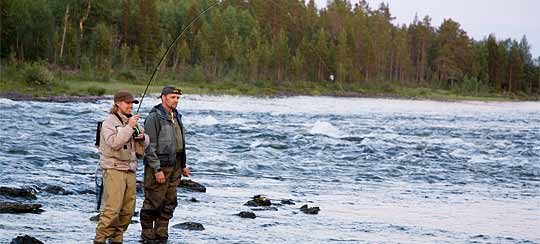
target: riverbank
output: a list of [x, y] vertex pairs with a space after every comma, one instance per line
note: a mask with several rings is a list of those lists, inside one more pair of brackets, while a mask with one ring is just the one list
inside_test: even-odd
[[[182, 88], [185, 94], [216, 95], [240, 95], [262, 97], [294, 96], [298, 95], [313, 96], [364, 97], [448, 101], [465, 100], [488, 101], [525, 101], [529, 100], [538, 101], [540, 97], [514, 95], [510, 96], [493, 94], [488, 92], [476, 93], [465, 92], [457, 89], [446, 89], [426, 87], [413, 87], [387, 82], [354, 84], [346, 83], [297, 81], [293, 82], [287, 81], [219, 81], [214, 82], [204, 81], [181, 81], [165, 74], [166, 78], [155, 81], [148, 87], [148, 93], [159, 93], [164, 85], [172, 84]], [[58, 102], [91, 101], [102, 99], [104, 95], [113, 95], [117, 90], [125, 89], [137, 94], [141, 94], [145, 91], [149, 76], [144, 74], [136, 74], [126, 78], [122, 74], [99, 80], [95, 77], [87, 78], [77, 75], [64, 73], [60, 75], [55, 74], [46, 79], [46, 82], [32, 82], [9, 75], [3, 75], [0, 81], [0, 97], [16, 100], [54, 101]]]

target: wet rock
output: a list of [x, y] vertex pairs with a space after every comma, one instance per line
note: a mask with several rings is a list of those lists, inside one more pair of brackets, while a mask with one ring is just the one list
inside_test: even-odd
[[278, 208], [271, 206], [264, 206], [256, 208], [251, 208], [251, 210], [256, 211], [278, 211]]
[[179, 185], [178, 186], [178, 187], [187, 189], [192, 191], [199, 192], [206, 192], [206, 187], [201, 184], [191, 180], [182, 179], [184, 180], [181, 180]]
[[307, 214], [319, 214], [317, 213], [321, 210], [320, 209], [319, 207], [308, 207], [307, 203], [306, 205], [304, 205], [299, 209], [303, 212]]
[[144, 182], [139, 180], [137, 180], [136, 183], [136, 192], [139, 193], [143, 193], [144, 191]]
[[42, 244], [44, 243], [35, 238], [27, 235], [23, 235], [25, 236], [18, 236], [11, 241], [10, 244]]
[[194, 222], [185, 222], [183, 223], [177, 224], [172, 226], [172, 228], [180, 229], [191, 230], [200, 231], [205, 230], [204, 226], [202, 224]]
[[238, 216], [240, 216], [242, 218], [248, 218], [255, 219], [256, 217], [255, 213], [247, 211], [243, 211], [239, 213]]
[[73, 192], [65, 190], [65, 189], [59, 186], [50, 185], [42, 189], [44, 191], [48, 193], [59, 195], [72, 195], [73, 193]]
[[0, 213], [15, 213], [13, 214], [21, 213], [34, 213], [38, 214], [45, 211], [41, 209], [42, 205], [40, 204], [26, 204], [20, 203], [4, 202], [0, 202]]
[[288, 199], [282, 199], [281, 202], [281, 204], [294, 205], [296, 204], [292, 201], [294, 200]]
[[95, 222], [99, 221], [100, 214], [98, 214], [89, 218], [90, 221]]
[[94, 195], [97, 193], [93, 190], [87, 189], [83, 190], [77, 190], [75, 191], [79, 194], [89, 194]]
[[193, 202], [198, 202], [200, 201], [193, 197], [188, 201]]
[[11, 197], [22, 198], [30, 199], [34, 200], [37, 199], [35, 190], [30, 188], [24, 188], [6, 187], [2, 186], [1, 188], [0, 186], [0, 195]]
[[272, 204], [270, 200], [270, 199], [267, 198], [263, 196], [259, 195], [255, 195], [252, 200], [249, 201], [244, 204], [244, 205], [249, 206], [269, 206]]

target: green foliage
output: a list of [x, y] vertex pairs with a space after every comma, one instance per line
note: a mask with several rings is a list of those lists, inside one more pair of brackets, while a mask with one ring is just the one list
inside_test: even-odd
[[[288, 84], [295, 89], [314, 89], [314, 94], [324, 94], [322, 87], [308, 84], [323, 84], [339, 90], [362, 91], [399, 92], [399, 86], [444, 89], [454, 93], [480, 95], [491, 92], [513, 95], [526, 94], [540, 94], [540, 65], [531, 55], [531, 48], [525, 36], [520, 40], [498, 39], [493, 35], [478, 41], [470, 39], [459, 23], [447, 18], [439, 27], [432, 26], [430, 16], [417, 17], [408, 25], [395, 26], [388, 4], [372, 7], [365, 0], [354, 4], [348, 0], [329, 1], [327, 8], [318, 10], [313, 0], [305, 1], [274, 0], [270, 1], [234, 1], [221, 2], [187, 30], [165, 59], [159, 75], [172, 79], [219, 84], [243, 80], [244, 84], [265, 82], [268, 93], [276, 92], [271, 85], [284, 86]], [[161, 1], [147, 0], [125, 1], [21, 0], [2, 0], [0, 4], [2, 24], [0, 46], [0, 58], [14, 64], [31, 64], [41, 60], [68, 73], [81, 72], [75, 75], [80, 79], [93, 79], [108, 81], [115, 77], [135, 83], [142, 82], [135, 77], [149, 76], [170, 43], [211, 2], [194, 0], [184, 1]], [[46, 83], [48, 77], [35, 69], [28, 75], [9, 75], [20, 80], [30, 80], [34, 83]], [[253, 94], [253, 90], [244, 87], [235, 91]]]
[[53, 76], [50, 71], [49, 71], [45, 65], [38, 63], [34, 63], [30, 64], [24, 66], [22, 73], [23, 71], [23, 80], [28, 84], [34, 86], [40, 86], [49, 85], [51, 84], [53, 80]]
[[105, 94], [106, 93], [106, 89], [102, 87], [89, 87], [88, 89], [87, 87], [87, 92], [89, 95], [96, 96], [101, 96]]

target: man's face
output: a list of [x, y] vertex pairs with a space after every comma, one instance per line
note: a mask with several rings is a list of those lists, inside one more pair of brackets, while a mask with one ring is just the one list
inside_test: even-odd
[[124, 114], [127, 115], [131, 114], [131, 112], [133, 108], [133, 102], [130, 102], [122, 101], [117, 103], [118, 106], [120, 111]]
[[167, 108], [171, 109], [175, 109], [177, 106], [179, 101], [180, 95], [176, 94], [169, 94], [165, 95], [162, 95], [162, 102]]

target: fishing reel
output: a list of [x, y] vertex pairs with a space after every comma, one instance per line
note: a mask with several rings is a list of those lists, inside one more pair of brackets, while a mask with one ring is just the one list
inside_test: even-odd
[[135, 138], [139, 136], [141, 132], [139, 127], [138, 125], [133, 128], [134, 132], [133, 132], [132, 136]]

